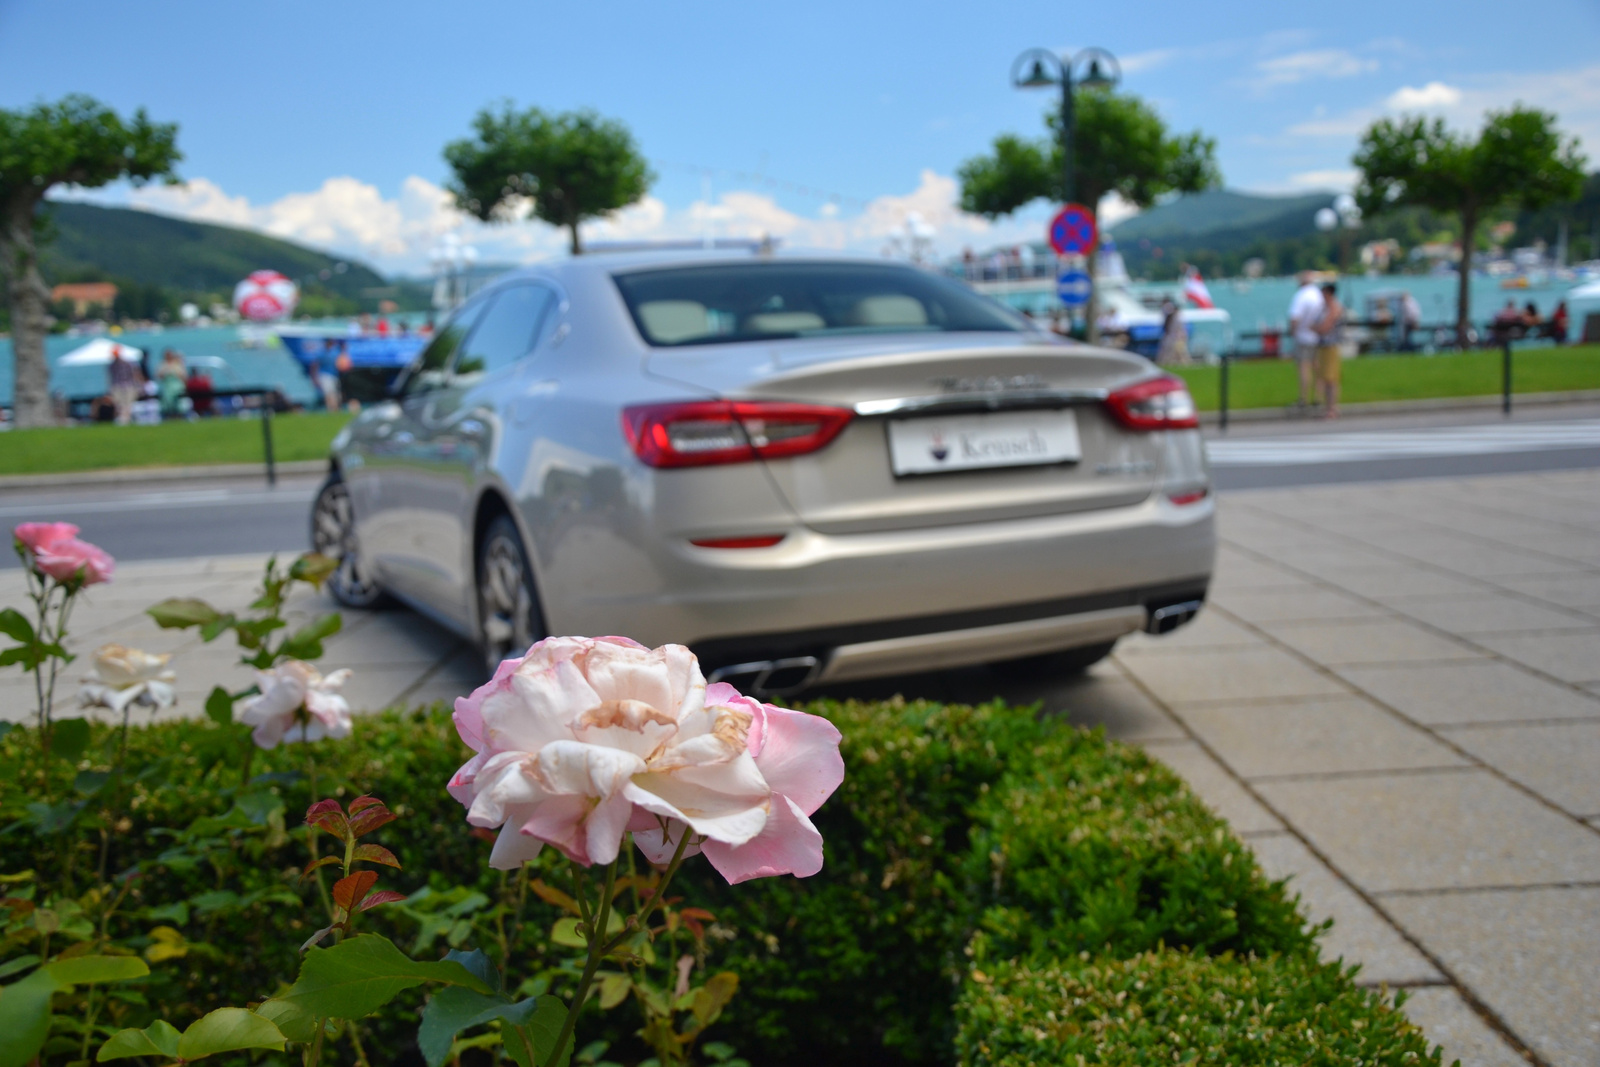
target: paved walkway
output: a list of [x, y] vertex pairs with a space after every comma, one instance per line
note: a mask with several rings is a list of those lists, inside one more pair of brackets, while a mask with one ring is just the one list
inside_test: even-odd
[[[1219, 568], [1211, 606], [1195, 624], [1167, 638], [1130, 638], [1112, 659], [1072, 682], [1022, 681], [997, 670], [975, 668], [838, 687], [836, 694], [1040, 702], [1049, 710], [1140, 744], [1176, 769], [1252, 846], [1270, 872], [1290, 877], [1313, 918], [1334, 917], [1325, 952], [1363, 965], [1361, 981], [1409, 989], [1408, 1012], [1467, 1066], [1536, 1063], [1593, 1067], [1600, 1059], [1600, 472], [1585, 471], [1238, 493], [1224, 497]], [[206, 646], [187, 634], [159, 631], [139, 612], [168, 595], [199, 595], [227, 608], [245, 604], [262, 560], [252, 557], [126, 565], [113, 585], [95, 590], [79, 616], [75, 646], [82, 652], [112, 639], [175, 655], [182, 709], [195, 715], [212, 684], [246, 685], [228, 638]], [[408, 612], [346, 613], [347, 630], [329, 642], [326, 666], [356, 668], [347, 693], [360, 709], [454, 698], [476, 683], [476, 659], [455, 637]], [[16, 673], [0, 676], [3, 716], [25, 718], [32, 690]], [[0, 604], [20, 601], [20, 575], [0, 573]], [[292, 606], [303, 617], [331, 607], [322, 596], [305, 596]]]
[[1362, 980], [1411, 987], [1407, 1010], [1465, 1064], [1541, 1063], [1590, 1067], [1600, 1061], [1600, 473], [1579, 472], [1234, 494], [1225, 501], [1218, 579], [1211, 608], [1193, 627], [1164, 642], [1142, 639], [1122, 646], [1112, 667], [1172, 718], [1179, 732], [1144, 726], [1146, 748], [1173, 766], [1250, 842], [1270, 872], [1291, 876], [1313, 915], [1336, 918], [1325, 951], [1363, 964]]

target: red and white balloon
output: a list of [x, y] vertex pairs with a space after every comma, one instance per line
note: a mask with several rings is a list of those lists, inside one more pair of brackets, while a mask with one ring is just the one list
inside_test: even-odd
[[252, 273], [236, 286], [233, 296], [233, 305], [243, 318], [253, 321], [271, 321], [286, 317], [292, 313], [298, 301], [299, 291], [295, 283], [277, 271], [261, 270]]

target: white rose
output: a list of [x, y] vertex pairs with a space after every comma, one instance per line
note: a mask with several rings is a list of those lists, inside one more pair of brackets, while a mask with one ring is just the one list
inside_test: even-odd
[[172, 706], [176, 700], [173, 685], [175, 673], [167, 668], [171, 654], [152, 654], [116, 644], [108, 644], [95, 651], [93, 672], [86, 677], [79, 690], [80, 703], [86, 707], [95, 706], [109, 708], [121, 714], [135, 704], [156, 709]]
[[239, 721], [254, 727], [252, 738], [259, 747], [270, 749], [283, 742], [314, 741], [324, 738], [345, 738], [353, 731], [348, 702], [336, 692], [351, 676], [351, 670], [343, 669], [324, 676], [311, 664], [296, 660], [288, 660], [269, 670], [256, 672], [259, 694], [239, 704]]

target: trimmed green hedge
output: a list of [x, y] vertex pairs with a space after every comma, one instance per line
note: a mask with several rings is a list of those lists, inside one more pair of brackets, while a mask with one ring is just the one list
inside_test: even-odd
[[[997, 703], [976, 708], [898, 701], [813, 705], [841, 727], [847, 774], [842, 788], [814, 817], [826, 843], [826, 868], [812, 879], [765, 879], [729, 888], [705, 863], [690, 863], [674, 888], [716, 915], [720, 939], [710, 965], [740, 973], [740, 991], [711, 1034], [760, 1064], [945, 1064], [974, 1059], [991, 1023], [975, 973], [999, 975], [1017, 958], [1055, 976], [1056, 958], [1111, 960], [1102, 968], [1060, 970], [1098, 990], [1126, 957], [1158, 974], [1183, 973], [1193, 989], [1233, 990], [1246, 974], [1307, 990], [1281, 999], [1285, 1027], [1301, 1016], [1360, 1041], [1420, 1049], [1421, 1037], [1337, 970], [1317, 969], [1313, 942], [1283, 885], [1266, 880], [1242, 845], [1163, 767], [1135, 748]], [[180, 1025], [214, 1007], [260, 999], [273, 978], [293, 974], [297, 946], [310, 931], [302, 906], [312, 889], [295, 884], [304, 845], [281, 831], [308, 802], [301, 745], [256, 756], [257, 785], [234, 796], [238, 753], [213, 753], [219, 728], [201, 721], [169, 723], [133, 732], [132, 762], [175, 755], [164, 782], [148, 776], [100, 820], [109, 828], [46, 836], [19, 829], [0, 839], [0, 869], [54, 876], [70, 861], [78, 871], [93, 869], [104, 848], [109, 870], [142, 869], [117, 933], [140, 946], [157, 923], [176, 926], [200, 949], [156, 966], [144, 992]], [[379, 833], [406, 868], [385, 876], [385, 886], [409, 892], [426, 886], [454, 901], [475, 890], [496, 898], [503, 877], [485, 866], [489, 845], [472, 835], [442, 784], [466, 755], [442, 709], [359, 720], [352, 740], [316, 745], [321, 795], [376, 793], [403, 817]], [[0, 738], [0, 828], [13, 823], [41, 795], [31, 730]], [[559, 991], [566, 980], [545, 934], [557, 913], [533, 899], [515, 954], [524, 973], [541, 972]], [[374, 927], [420, 953], [443, 953], [448, 935], [479, 947], [489, 925], [464, 920], [428, 943], [397, 906], [373, 912]], [[414, 1019], [394, 1018], [374, 1026], [374, 1064], [406, 1061], [413, 1055]], [[191, 862], [168, 827], [185, 827], [216, 844], [200, 863]], [[71, 794], [71, 774], [104, 765], [103, 754], [69, 768], [57, 760], [53, 795]], [[625, 1043], [635, 1024], [627, 1013], [584, 1023]], [[563, 885], [566, 873], [546, 849], [542, 877]], [[1217, 1014], [1229, 1042], [1247, 1018]], [[186, 914], [139, 911], [187, 898]], [[105, 798], [95, 795], [79, 819], [92, 823]], [[1349, 1009], [1317, 1016], [1315, 1004], [1336, 1001]], [[129, 1007], [123, 1025], [144, 1025], [137, 1007]]]
[[1087, 1063], [1109, 1065], [1234, 1064], [1361, 1065], [1396, 1067], [1440, 1063], [1440, 1055], [1398, 1009], [1403, 993], [1392, 1008], [1378, 991], [1355, 987], [1337, 963], [1319, 963], [1301, 954], [1261, 957], [1207, 956], [1162, 949], [1124, 959], [1072, 959], [1040, 965], [1001, 964], [989, 971], [974, 969], [959, 1001], [959, 1062], [965, 1067], [1074, 1067]]

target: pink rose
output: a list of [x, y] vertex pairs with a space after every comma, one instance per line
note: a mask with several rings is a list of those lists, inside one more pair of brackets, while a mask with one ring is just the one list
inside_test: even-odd
[[[804, 878], [819, 872], [823, 865], [822, 837], [808, 817], [842, 784], [844, 768], [839, 749], [841, 735], [834, 725], [822, 717], [765, 704], [737, 693], [732, 686], [722, 683], [707, 687], [707, 705], [740, 705], [753, 715], [746, 746], [773, 793], [769, 817], [760, 835], [738, 845], [707, 839], [699, 849], [731, 885], [754, 878], [791, 874]], [[674, 852], [681, 825], [635, 824], [635, 841], [651, 862], [666, 863]]]
[[14, 531], [14, 536], [29, 553], [37, 553], [41, 547], [56, 541], [74, 539], [80, 531], [79, 527], [73, 524], [62, 522], [30, 522], [19, 524]]
[[110, 581], [114, 570], [114, 558], [97, 546], [77, 539], [78, 527], [69, 523], [24, 523], [15, 528], [14, 536], [25, 552], [32, 569], [63, 584], [70, 582], [81, 575], [82, 584], [86, 586]]
[[557, 637], [538, 642], [523, 658], [502, 663], [491, 682], [457, 702], [455, 720], [461, 737], [477, 754], [450, 780], [450, 793], [468, 807], [468, 823], [481, 828], [502, 828], [489, 862], [499, 869], [513, 869], [536, 856], [546, 842], [581, 864], [613, 862], [629, 825], [646, 818], [652, 826], [679, 824], [705, 839], [739, 846], [757, 837], [767, 823], [772, 794], [747, 746], [754, 715], [745, 705], [705, 703], [706, 685], [693, 653], [678, 644], [650, 650], [628, 639]]

